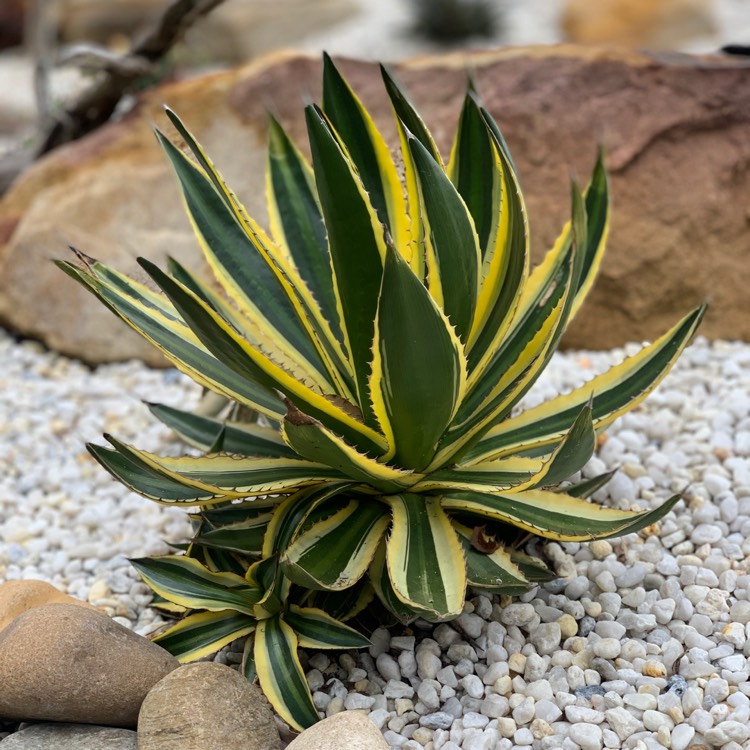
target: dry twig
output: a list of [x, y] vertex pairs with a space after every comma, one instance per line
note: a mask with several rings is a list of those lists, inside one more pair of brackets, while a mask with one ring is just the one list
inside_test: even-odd
[[[101, 79], [89, 89], [71, 106], [57, 116], [44, 137], [36, 155], [42, 155], [62, 144], [76, 139], [94, 130], [109, 119], [124, 95], [128, 93], [137, 79], [143, 75], [143, 64], [154, 65], [179, 41], [190, 26], [224, 1], [222, 0], [174, 0], [161, 16], [154, 29], [135, 43], [121, 65], [112, 65], [102, 72]], [[133, 65], [124, 64], [129, 60]]]

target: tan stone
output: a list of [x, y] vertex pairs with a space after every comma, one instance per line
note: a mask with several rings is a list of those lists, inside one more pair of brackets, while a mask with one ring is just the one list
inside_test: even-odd
[[234, 669], [212, 662], [200, 662], [182, 666], [162, 679], [149, 693], [143, 703], [138, 719], [138, 750], [201, 750], [209, 748], [228, 750], [279, 750], [281, 743], [272, 712], [263, 694]]
[[0, 634], [0, 718], [11, 720], [61, 721], [123, 727], [135, 727], [141, 703], [150, 689], [164, 676], [178, 666], [177, 660], [158, 646], [89, 608], [68, 604], [48, 604], [31, 609], [14, 619]]
[[627, 47], [669, 50], [684, 48], [686, 44], [698, 38], [712, 38], [717, 35], [714, 0], [596, 0], [567, 0], [562, 11], [561, 22], [565, 38], [572, 42], [588, 44], [610, 43]]
[[77, 605], [91, 609], [96, 609], [89, 604], [74, 598], [62, 592], [50, 584], [42, 581], [30, 580], [26, 581], [10, 581], [0, 584], [0, 632], [17, 617], [30, 609], [47, 604], [58, 603]]
[[[497, 117], [518, 165], [529, 211], [534, 261], [553, 243], [568, 213], [568, 179], [571, 169], [584, 181], [591, 170], [598, 140], [606, 145], [614, 208], [609, 244], [598, 281], [563, 343], [576, 348], [605, 348], [658, 336], [694, 305], [710, 297], [711, 308], [700, 332], [713, 338], [750, 339], [750, 300], [745, 287], [749, 222], [745, 203], [737, 197], [750, 194], [750, 74], [750, 61], [737, 57], [659, 56], [607, 49], [564, 46], [499, 50], [413, 60], [396, 69], [445, 153], [449, 148], [463, 94], [466, 65], [472, 68], [489, 110]], [[50, 263], [50, 258], [67, 256], [67, 243], [143, 279], [134, 257], [142, 254], [162, 266], [170, 254], [196, 269], [203, 266], [174, 181], [150, 131], [153, 121], [167, 127], [160, 107], [165, 101], [184, 118], [254, 216], [264, 222], [265, 108], [270, 107], [304, 147], [303, 99], [320, 95], [320, 61], [280, 54], [235, 70], [156, 89], [143, 95], [136, 110], [122, 120], [53, 153], [32, 167], [0, 202], [0, 323], [93, 363], [137, 356], [156, 363], [155, 351]], [[361, 95], [392, 144], [397, 139], [376, 65], [342, 60], [341, 68]]]
[[288, 745], [287, 750], [381, 750], [388, 750], [389, 746], [378, 729], [367, 717], [364, 713], [348, 711], [335, 714], [314, 725], [303, 732]]

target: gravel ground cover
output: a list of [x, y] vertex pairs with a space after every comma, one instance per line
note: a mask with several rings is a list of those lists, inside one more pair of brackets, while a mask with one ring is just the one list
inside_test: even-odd
[[[470, 593], [464, 614], [455, 623], [375, 630], [369, 653], [305, 655], [303, 660], [318, 709], [329, 715], [341, 710], [365, 709], [393, 748], [445, 750], [595, 750], [615, 748], [686, 750], [692, 746], [741, 750], [750, 746], [750, 345], [698, 339], [645, 404], [613, 425], [584, 475], [620, 466], [621, 471], [594, 499], [609, 505], [651, 507], [678, 490], [686, 497], [660, 523], [639, 534], [590, 544], [545, 545], [559, 578], [511, 602]], [[150, 450], [179, 454], [183, 448], [151, 417], [141, 399], [188, 407], [198, 401], [199, 388], [173, 370], [155, 371], [136, 363], [91, 368], [0, 333], [0, 581], [36, 577], [105, 609], [121, 623], [146, 636], [162, 625], [162, 616], [149, 608], [150, 592], [130, 567], [126, 558], [166, 552], [165, 540], [180, 541], [190, 532], [183, 510], [160, 507], [125, 490], [94, 463], [83, 447], [106, 431]], [[630, 347], [612, 352], [570, 352], [556, 355], [527, 404], [574, 387], [632, 351]], [[241, 655], [235, 644], [215, 658], [236, 665]]]

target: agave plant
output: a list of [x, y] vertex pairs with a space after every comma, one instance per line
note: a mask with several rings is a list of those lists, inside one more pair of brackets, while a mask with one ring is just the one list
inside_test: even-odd
[[698, 327], [704, 308], [695, 309], [652, 344], [581, 387], [525, 411], [514, 409], [545, 368], [564, 330], [583, 302], [600, 264], [608, 229], [608, 185], [601, 157], [584, 192], [572, 185], [572, 218], [542, 263], [530, 271], [526, 211], [513, 162], [498, 128], [470, 84], [447, 165], [407, 96], [386, 70], [382, 71], [401, 139], [398, 166], [368, 112], [326, 56], [322, 105], [306, 107], [312, 165], [271, 117], [267, 175], [268, 233], [250, 218], [194, 138], [172, 112], [167, 113], [193, 160], [161, 133], [157, 135], [177, 175], [196, 234], [217, 282], [209, 284], [173, 261], [167, 274], [146, 260], [139, 261], [163, 294], [79, 253], [80, 263], [60, 265], [199, 384], [262, 416], [259, 422], [226, 421], [155, 404], [152, 411], [202, 453], [175, 458], [157, 456], [107, 436], [111, 447], [88, 446], [94, 457], [123, 484], [158, 503], [194, 507], [195, 537], [181, 553], [132, 561], [166, 607], [187, 616], [156, 639], [185, 662], [247, 635], [243, 670], [255, 676], [279, 713], [298, 729], [318, 720], [297, 654], [297, 648], [355, 648], [368, 641], [345, 623], [375, 596], [399, 619], [449, 620], [461, 613], [467, 587], [514, 595], [551, 575], [542, 562], [523, 551], [526, 537], [581, 541], [632, 533], [654, 522], [676, 504], [677, 496], [648, 513], [602, 507], [587, 499], [610, 475], [563, 485], [584, 466], [594, 451], [596, 433], [643, 400], [667, 372]]

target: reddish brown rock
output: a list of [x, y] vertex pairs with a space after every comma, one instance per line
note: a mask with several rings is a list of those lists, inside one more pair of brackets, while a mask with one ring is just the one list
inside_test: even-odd
[[[713, 303], [701, 332], [714, 338], [750, 339], [750, 299], [745, 286], [750, 217], [744, 196], [750, 195], [750, 61], [730, 56], [692, 57], [564, 46], [510, 49], [412, 60], [396, 69], [444, 151], [448, 149], [460, 107], [467, 65], [471, 67], [488, 107], [500, 123], [518, 166], [529, 209], [534, 260], [551, 246], [568, 213], [569, 171], [587, 179], [600, 140], [607, 148], [614, 206], [609, 246], [598, 282], [564, 342], [567, 346], [601, 348], [658, 336], [694, 305], [708, 298]], [[202, 264], [175, 183], [149, 129], [154, 121], [166, 126], [160, 107], [165, 101], [183, 117], [253, 214], [264, 218], [265, 109], [269, 106], [303, 145], [303, 103], [308, 96], [319, 97], [321, 62], [300, 56], [274, 56], [239, 69], [149, 91], [128, 117], [52, 154], [30, 169], [0, 203], [0, 320], [10, 327], [40, 338], [58, 350], [95, 362], [138, 356], [155, 363], [154, 351], [48, 261], [65, 255], [68, 243], [143, 279], [134, 257], [141, 254], [162, 265], [168, 253], [195, 268]], [[341, 67], [394, 144], [396, 136], [376, 65], [342, 60]]]
[[177, 660], [157, 645], [114, 622], [110, 618], [91, 609], [72, 604], [49, 604], [33, 608], [17, 617], [0, 634], [0, 719], [58, 721], [134, 728], [143, 701], [150, 689], [164, 676], [179, 666]]
[[0, 632], [16, 618], [16, 617], [33, 608], [47, 604], [58, 603], [72, 604], [88, 608], [97, 611], [90, 604], [76, 599], [62, 592], [50, 584], [42, 581], [25, 580], [23, 581], [10, 581], [0, 584]]

